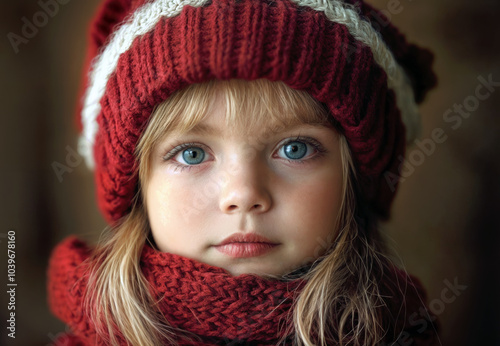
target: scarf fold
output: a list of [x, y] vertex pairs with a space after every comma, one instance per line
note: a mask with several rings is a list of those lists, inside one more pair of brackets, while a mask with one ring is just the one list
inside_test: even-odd
[[[285, 344], [291, 345], [293, 336], [291, 309], [295, 298], [305, 283], [303, 280], [280, 281], [267, 279], [253, 275], [247, 274], [232, 276], [223, 269], [181, 256], [157, 251], [149, 245], [145, 245], [141, 255], [140, 264], [144, 276], [151, 285], [151, 293], [161, 312], [173, 327], [195, 334], [200, 340], [195, 342], [180, 341], [180, 345], [277, 345], [281, 340], [285, 340]], [[88, 278], [86, 271], [88, 264], [83, 262], [91, 255], [91, 249], [78, 238], [71, 236], [59, 244], [54, 250], [50, 260], [48, 272], [48, 282], [49, 304], [54, 314], [71, 328], [73, 335], [64, 337], [68, 340], [78, 337], [82, 345], [91, 345], [102, 344], [92, 323], [86, 318], [82, 304]], [[73, 341], [64, 344], [80, 344]]]
[[154, 298], [159, 300], [159, 306], [166, 318], [173, 326], [196, 334], [206, 339], [238, 340], [248, 342], [259, 342], [263, 344], [277, 344], [280, 337], [286, 337], [290, 332], [276, 334], [280, 327], [279, 323], [284, 321], [291, 310], [295, 295], [301, 287], [301, 280], [286, 282], [265, 279], [254, 275], [245, 274], [238, 276], [232, 276], [223, 269], [180, 256], [156, 251], [146, 244], [141, 259], [141, 267], [147, 280], [153, 284]]

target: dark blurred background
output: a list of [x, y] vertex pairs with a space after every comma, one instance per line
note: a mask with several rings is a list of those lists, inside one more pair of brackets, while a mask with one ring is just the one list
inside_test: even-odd
[[[418, 147], [410, 148], [407, 155], [414, 171], [401, 183], [392, 212], [393, 218], [383, 226], [393, 248], [408, 270], [419, 277], [427, 288], [431, 307], [442, 322], [442, 345], [500, 345], [500, 220], [500, 147], [499, 143], [500, 125], [500, 27], [498, 23], [500, 0], [469, 1], [463, 0], [370, 0], [371, 4], [383, 10], [410, 40], [434, 51], [439, 87], [431, 92], [421, 108], [423, 117], [423, 140], [432, 138], [432, 132], [441, 129], [443, 140], [424, 149]], [[92, 173], [88, 171], [84, 163], [72, 154], [77, 148], [77, 133], [74, 114], [85, 50], [87, 24], [99, 0], [62, 0], [52, 17], [39, 14], [47, 0], [2, 0], [0, 4], [0, 23], [2, 38], [0, 49], [1, 144], [0, 271], [0, 345], [48, 345], [66, 327], [49, 312], [46, 301], [46, 266], [51, 249], [68, 234], [75, 234], [95, 239], [106, 225], [96, 208]], [[16, 339], [7, 337], [8, 302], [7, 288], [7, 233], [14, 230], [16, 237]], [[477, 91], [481, 78], [493, 80], [497, 85]], [[26, 20], [38, 25], [33, 32], [21, 32]]]

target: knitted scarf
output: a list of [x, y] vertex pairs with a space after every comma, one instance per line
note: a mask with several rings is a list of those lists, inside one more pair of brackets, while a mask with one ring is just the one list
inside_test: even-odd
[[[289, 315], [295, 294], [299, 292], [304, 283], [302, 280], [279, 281], [266, 279], [253, 275], [247, 274], [232, 276], [223, 269], [173, 254], [160, 252], [145, 244], [142, 254], [140, 264], [145, 277], [151, 285], [152, 295], [166, 318], [173, 327], [193, 333], [201, 338], [199, 342], [180, 341], [181, 345], [277, 345], [281, 338], [286, 339], [286, 344], [291, 344], [291, 331], [286, 332], [288, 324], [283, 324]], [[71, 328], [72, 334], [61, 336], [55, 345], [92, 345], [101, 344], [93, 325], [86, 318], [82, 308], [83, 294], [86, 288], [85, 264], [82, 262], [90, 256], [91, 250], [86, 244], [75, 237], [69, 237], [55, 248], [50, 260], [48, 272], [48, 282], [49, 304], [53, 313]]]
[[[144, 276], [151, 285], [151, 292], [160, 309], [171, 326], [192, 333], [199, 339], [195, 341], [179, 340], [179, 345], [275, 345], [284, 340], [280, 345], [293, 345], [293, 330], [290, 313], [294, 300], [305, 284], [303, 280], [298, 279], [286, 281], [271, 280], [248, 274], [233, 277], [223, 269], [173, 254], [160, 252], [145, 244], [141, 257], [140, 265]], [[53, 313], [71, 328], [71, 332], [60, 336], [54, 345], [103, 345], [107, 344], [97, 334], [94, 326], [85, 315], [82, 306], [83, 296], [87, 286], [85, 259], [89, 258], [91, 250], [85, 243], [72, 235], [62, 242], [53, 250], [48, 269], [48, 295], [49, 305]], [[427, 320], [424, 329], [421, 320], [408, 324], [408, 318], [415, 320], [414, 312], [422, 310], [422, 299], [425, 299], [425, 293], [417, 279], [403, 274], [409, 284], [404, 304], [398, 300], [393, 302], [395, 308], [402, 310], [395, 327], [402, 332], [400, 336], [413, 341], [412, 345], [433, 345], [436, 341], [436, 324], [432, 320]]]

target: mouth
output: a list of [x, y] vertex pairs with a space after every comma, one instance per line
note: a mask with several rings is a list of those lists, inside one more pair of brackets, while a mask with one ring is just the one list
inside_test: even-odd
[[220, 252], [234, 258], [246, 258], [264, 255], [279, 245], [278, 243], [273, 242], [266, 238], [255, 233], [235, 233], [222, 241], [220, 244], [213, 246]]

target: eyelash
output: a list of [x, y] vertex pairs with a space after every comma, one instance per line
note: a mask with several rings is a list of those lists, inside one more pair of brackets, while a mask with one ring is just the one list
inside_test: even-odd
[[[297, 137], [289, 139], [279, 146], [279, 149], [291, 143], [296, 141], [311, 145], [316, 151], [316, 155], [309, 159], [303, 160], [297, 160], [285, 159], [288, 163], [297, 164], [303, 164], [320, 157], [327, 151], [318, 141], [312, 138], [308, 137], [297, 136]], [[162, 156], [163, 161], [168, 161], [175, 157], [176, 155], [184, 149], [193, 147], [194, 146], [199, 147], [203, 149], [205, 147], [199, 143], [191, 142], [183, 143], [174, 147], [166, 155]], [[182, 164], [172, 160], [172, 163], [175, 167], [175, 171], [180, 170], [180, 171], [189, 170], [199, 165], [188, 165]]]

